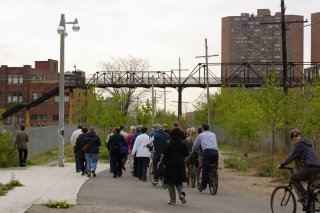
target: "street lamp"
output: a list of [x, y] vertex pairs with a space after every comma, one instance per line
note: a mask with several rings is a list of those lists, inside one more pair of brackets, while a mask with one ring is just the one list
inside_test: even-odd
[[72, 22], [66, 22], [65, 19], [65, 15], [61, 13], [61, 18], [59, 26], [57, 30], [58, 34], [60, 34], [60, 65], [59, 86], [59, 117], [58, 138], [59, 147], [58, 158], [58, 166], [63, 168], [64, 164], [64, 113], [64, 82], [64, 41], [66, 36], [68, 35], [66, 29], [66, 24], [73, 24], [72, 30], [76, 32], [80, 30], [80, 26], [79, 26], [77, 18]]

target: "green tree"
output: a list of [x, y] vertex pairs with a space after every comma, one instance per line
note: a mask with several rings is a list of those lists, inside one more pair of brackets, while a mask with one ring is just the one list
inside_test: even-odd
[[267, 136], [270, 131], [272, 136], [271, 147], [271, 168], [273, 168], [274, 161], [275, 147], [275, 134], [278, 129], [284, 127], [285, 123], [286, 114], [284, 111], [286, 101], [286, 97], [278, 83], [277, 78], [278, 72], [273, 72], [275, 73], [271, 76], [266, 77], [263, 85], [258, 93], [258, 99], [261, 107], [263, 111], [263, 128]]
[[152, 117], [152, 108], [149, 100], [148, 98], [144, 106], [143, 104], [140, 109], [138, 106], [135, 110], [135, 116], [137, 124], [140, 124], [148, 126], [150, 123], [151, 125]]

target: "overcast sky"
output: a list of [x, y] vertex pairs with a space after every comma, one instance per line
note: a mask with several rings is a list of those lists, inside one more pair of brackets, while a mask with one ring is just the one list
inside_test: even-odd
[[[0, 40], [0, 65], [15, 66], [34, 65], [34, 61], [52, 59], [59, 60], [59, 47], [60, 38], [56, 30], [62, 13], [66, 15], [66, 21], [72, 21], [77, 17], [81, 28], [77, 33], [72, 31], [71, 25], [67, 26], [68, 34], [65, 43], [65, 70], [73, 70], [74, 65], [88, 74], [101, 70], [98, 62], [106, 60], [110, 57], [125, 57], [129, 55], [149, 59], [152, 66], [151, 70], [167, 71], [178, 68], [178, 59], [181, 58], [182, 68], [192, 70], [200, 62], [204, 62], [204, 59], [195, 59], [195, 56], [204, 55], [204, 39], [208, 39], [209, 54], [221, 54], [221, 18], [227, 16], [239, 16], [242, 12], [256, 14], [257, 9], [270, 8], [272, 15], [280, 10], [280, 0], [0, 0], [0, 25], [1, 29]], [[286, 0], [286, 14], [302, 15], [310, 22], [310, 13], [320, 12], [320, 0]], [[202, 93], [203, 89], [185, 89], [183, 93], [183, 101], [192, 102]], [[304, 60], [310, 62], [310, 27], [305, 27]], [[177, 101], [176, 93], [173, 88], [167, 101], [174, 108], [178, 104], [170, 101]], [[208, 62], [220, 62], [220, 57], [213, 57]], [[192, 103], [187, 105], [182, 111], [190, 111]]]

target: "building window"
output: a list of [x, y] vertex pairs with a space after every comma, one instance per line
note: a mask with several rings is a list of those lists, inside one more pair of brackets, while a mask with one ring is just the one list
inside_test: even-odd
[[34, 92], [32, 94], [32, 101], [36, 100], [38, 97], [38, 93]]
[[48, 116], [46, 115], [32, 115], [31, 118], [31, 120], [36, 121], [47, 121], [48, 120]]
[[23, 82], [23, 74], [8, 74], [8, 84], [22, 84]]
[[23, 102], [23, 98], [22, 94], [16, 94], [8, 93], [7, 96], [7, 102], [10, 103], [21, 103]]

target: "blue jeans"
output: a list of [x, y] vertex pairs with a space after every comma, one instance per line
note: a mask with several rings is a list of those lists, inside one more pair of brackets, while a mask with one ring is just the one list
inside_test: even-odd
[[92, 170], [96, 171], [98, 159], [98, 155], [100, 154], [93, 154], [85, 153], [86, 162], [87, 166], [87, 173], [90, 173], [91, 169]]

